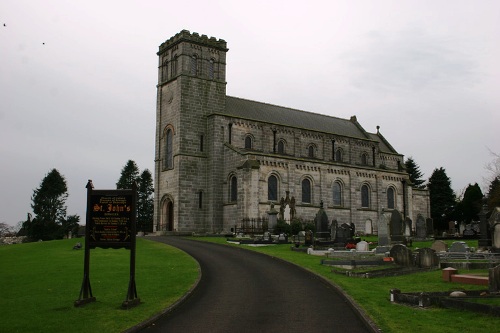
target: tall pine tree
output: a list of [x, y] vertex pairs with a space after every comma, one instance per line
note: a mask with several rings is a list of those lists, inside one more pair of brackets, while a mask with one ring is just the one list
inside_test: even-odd
[[140, 183], [139, 182], [139, 169], [134, 161], [130, 160], [128, 160], [126, 164], [122, 169], [121, 171], [121, 175], [117, 183], [116, 184], [117, 189], [131, 189], [134, 182]]
[[61, 238], [60, 226], [66, 217], [66, 207], [65, 203], [68, 196], [67, 191], [66, 179], [59, 173], [57, 169], [52, 169], [44, 178], [38, 188], [34, 190], [32, 197], [32, 202], [31, 206], [35, 215], [33, 220], [26, 223], [26, 235], [32, 240], [48, 240]]
[[422, 189], [426, 187], [423, 185], [424, 181], [425, 180], [421, 179], [423, 175], [419, 167], [412, 157], [409, 157], [405, 162], [405, 166], [406, 170], [409, 175], [410, 180], [414, 187]]
[[478, 221], [479, 219], [478, 215], [481, 209], [482, 205], [483, 194], [478, 184], [476, 183], [473, 185], [469, 184], [465, 191], [463, 198], [458, 204], [456, 210], [456, 215], [459, 220], [464, 221], [468, 224], [474, 221]]
[[488, 190], [487, 199], [488, 208], [491, 210], [496, 207], [500, 207], [500, 176], [496, 176], [491, 182]]
[[455, 194], [451, 187], [451, 181], [447, 175], [445, 170], [443, 167], [434, 170], [433, 173], [429, 179], [427, 187], [428, 187], [430, 196], [431, 216], [433, 218], [435, 227], [441, 230], [447, 230], [448, 227], [447, 223], [453, 220], [453, 215], [456, 202], [455, 198], [456, 198]]
[[154, 210], [153, 207], [154, 203], [153, 198], [154, 191], [153, 182], [153, 178], [151, 172], [146, 168], [141, 174], [139, 179], [138, 190], [138, 209], [137, 226], [139, 231], [153, 231], [153, 214]]

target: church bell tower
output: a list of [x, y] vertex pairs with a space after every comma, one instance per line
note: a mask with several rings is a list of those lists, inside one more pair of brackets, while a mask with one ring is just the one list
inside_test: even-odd
[[226, 56], [227, 48], [224, 40], [183, 30], [160, 45], [158, 53], [158, 72], [155, 153], [155, 210], [153, 226], [155, 231], [186, 232], [205, 230], [211, 232], [217, 229], [213, 221], [213, 210], [211, 178], [213, 165], [211, 161], [213, 142], [209, 121], [210, 115], [220, 113], [224, 110], [226, 95]]

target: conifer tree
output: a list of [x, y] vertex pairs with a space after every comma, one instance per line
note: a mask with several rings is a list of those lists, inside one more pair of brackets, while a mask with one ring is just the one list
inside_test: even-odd
[[423, 176], [422, 171], [421, 173], [420, 168], [416, 163], [412, 157], [409, 157], [405, 162], [405, 164], [406, 170], [409, 175], [410, 180], [413, 185], [413, 187], [422, 189], [426, 187], [425, 186], [424, 184], [423, 186], [424, 180], [420, 178]]
[[152, 231], [153, 215], [154, 210], [153, 207], [154, 203], [153, 198], [154, 191], [153, 182], [153, 178], [151, 172], [146, 168], [141, 174], [139, 179], [138, 190], [138, 209], [137, 226], [139, 231]]
[[29, 238], [33, 240], [48, 240], [60, 238], [60, 227], [63, 221], [66, 217], [66, 207], [65, 203], [68, 196], [67, 191], [66, 179], [59, 173], [57, 169], [52, 169], [44, 178], [38, 188], [34, 190], [32, 197], [32, 202], [31, 206], [35, 215], [32, 221], [26, 224], [26, 233]]
[[130, 160], [128, 160], [126, 164], [122, 169], [121, 171], [121, 175], [117, 183], [116, 184], [117, 189], [131, 189], [134, 182], [139, 182], [139, 169], [134, 161]]
[[433, 173], [429, 179], [427, 186], [429, 190], [430, 196], [431, 216], [434, 221], [434, 225], [439, 229], [444, 230], [448, 230], [447, 222], [453, 220], [453, 215], [456, 202], [455, 199], [456, 197], [454, 192], [451, 187], [451, 181], [446, 174], [445, 168], [434, 169]]
[[497, 176], [491, 181], [488, 192], [487, 196], [487, 200], [488, 208], [491, 210], [496, 207], [500, 207], [500, 176]]
[[473, 221], [478, 221], [479, 219], [478, 215], [481, 209], [482, 205], [482, 201], [483, 195], [479, 186], [476, 182], [474, 185], [469, 184], [465, 191], [463, 198], [457, 205], [456, 214], [460, 221], [465, 221], [466, 223], [470, 223]]

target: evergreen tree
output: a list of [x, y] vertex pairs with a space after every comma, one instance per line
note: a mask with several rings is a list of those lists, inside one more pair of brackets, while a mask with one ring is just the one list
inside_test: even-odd
[[434, 225], [439, 229], [444, 230], [448, 230], [447, 222], [453, 220], [453, 214], [455, 206], [455, 194], [451, 187], [451, 182], [446, 173], [445, 169], [443, 167], [434, 170], [433, 173], [429, 179], [427, 186], [429, 190], [430, 196], [431, 216], [434, 221]]
[[26, 223], [28, 237], [33, 240], [48, 240], [58, 238], [59, 229], [66, 216], [66, 208], [65, 203], [68, 196], [67, 189], [66, 180], [56, 169], [52, 169], [45, 177], [42, 181], [39, 188], [35, 189], [32, 198], [32, 202], [31, 206], [36, 217], [30, 223]]
[[128, 160], [128, 161], [121, 171], [121, 175], [117, 183], [116, 182], [117, 189], [131, 189], [134, 182], [139, 182], [139, 169], [134, 161], [130, 160]]
[[413, 187], [422, 189], [426, 187], [425, 186], [424, 184], [423, 186], [424, 180], [420, 178], [424, 175], [421, 172], [419, 167], [413, 159], [414, 158], [410, 157], [405, 161], [405, 166], [406, 170], [409, 175], [410, 180], [413, 185]]
[[143, 231], [152, 231], [154, 206], [154, 195], [153, 178], [151, 172], [146, 168], [141, 174], [139, 179], [138, 190], [138, 201], [137, 208], [138, 212], [137, 223], [138, 230]]
[[487, 196], [487, 200], [488, 208], [491, 210], [496, 207], [500, 207], [500, 176], [497, 176], [491, 181], [488, 192]]
[[456, 214], [459, 218], [459, 219], [468, 223], [479, 220], [478, 215], [481, 209], [482, 205], [482, 201], [483, 195], [479, 186], [476, 182], [473, 186], [469, 184], [465, 191], [463, 198], [457, 205]]
[[78, 233], [80, 217], [77, 215], [69, 215], [62, 221], [61, 232], [63, 236], [68, 236], [71, 231], [73, 237], [76, 237]]

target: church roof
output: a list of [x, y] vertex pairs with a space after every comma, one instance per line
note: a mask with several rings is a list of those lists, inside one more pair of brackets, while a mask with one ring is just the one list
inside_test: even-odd
[[257, 121], [315, 131], [336, 135], [375, 141], [379, 143], [380, 150], [384, 152], [397, 153], [381, 135], [368, 133], [364, 130], [354, 116], [350, 120], [285, 107], [228, 96], [226, 96], [226, 102], [225, 115], [243, 119]]

